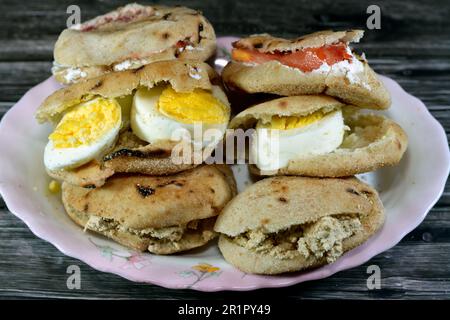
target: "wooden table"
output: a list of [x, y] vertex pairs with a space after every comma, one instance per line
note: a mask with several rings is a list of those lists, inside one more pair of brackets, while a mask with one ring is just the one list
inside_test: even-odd
[[[410, 299], [418, 298], [435, 299], [450, 298], [450, 189], [448, 183], [444, 194], [419, 227], [408, 235], [395, 247], [377, 256], [364, 265], [335, 275], [327, 279], [302, 284], [282, 289], [259, 290], [251, 293], [203, 293], [192, 291], [169, 290], [155, 286], [133, 283], [114, 275], [99, 272], [76, 260], [65, 256], [50, 244], [34, 236], [23, 222], [13, 216], [0, 197], [0, 297], [9, 298], [73, 297], [93, 299], [102, 298], [200, 299], [213, 298], [267, 297], [273, 295], [302, 299], [331, 298], [377, 299], [381, 298]], [[375, 1], [300, 0], [292, 1], [271, 0], [215, 1], [192, 0], [188, 1], [156, 1], [167, 4], [181, 4], [202, 10], [213, 24], [218, 35], [243, 35], [266, 32], [282, 36], [294, 36], [308, 32], [327, 28], [344, 29], [355, 27], [366, 28], [367, 6], [376, 2], [382, 9], [381, 30], [366, 30], [366, 35], [358, 48], [365, 52], [375, 70], [396, 80], [409, 92], [421, 99], [449, 133], [450, 129], [450, 20], [450, 3], [444, 0], [428, 1], [419, 0], [399, 2], [381, 0]], [[81, 8], [83, 21], [124, 3], [120, 1], [43, 1], [23, 1], [1, 0], [0, 8], [0, 117], [31, 87], [49, 77], [52, 60], [52, 49], [59, 32], [64, 28], [67, 18], [66, 9], [69, 4], [78, 4]], [[69, 291], [66, 286], [66, 268], [72, 264], [80, 265], [82, 275], [82, 289]], [[380, 290], [367, 290], [367, 266], [372, 264], [380, 265], [382, 281]]]

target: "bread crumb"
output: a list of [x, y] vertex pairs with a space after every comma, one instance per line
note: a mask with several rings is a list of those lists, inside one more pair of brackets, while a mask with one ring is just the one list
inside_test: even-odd
[[[52, 193], [55, 194], [60, 192], [61, 190], [60, 184], [59, 182], [55, 180], [51, 180], [48, 186], [48, 190]], [[36, 189], [35, 192], [37, 189], [36, 187]]]
[[343, 254], [343, 240], [352, 236], [362, 228], [359, 218], [346, 216], [337, 218], [329, 216], [326, 216], [313, 223], [302, 225], [293, 226], [277, 233], [266, 233], [262, 230], [250, 230], [232, 239], [235, 243], [249, 250], [270, 255], [278, 259], [291, 259], [301, 255], [306, 258], [313, 256], [317, 258], [325, 257], [328, 263], [334, 262], [337, 258]]
[[317, 258], [321, 258], [325, 256], [328, 263], [332, 263], [343, 254], [342, 240], [350, 237], [361, 229], [361, 224], [358, 218], [350, 218], [340, 219], [328, 216], [320, 219], [304, 229], [304, 236], [298, 240], [297, 245], [298, 246], [297, 251], [307, 258], [312, 254]]

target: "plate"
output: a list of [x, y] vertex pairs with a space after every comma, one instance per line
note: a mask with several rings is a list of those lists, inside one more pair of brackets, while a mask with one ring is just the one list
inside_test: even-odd
[[[421, 101], [405, 92], [396, 82], [386, 77], [380, 76], [392, 96], [392, 107], [383, 113], [398, 122], [409, 135], [409, 147], [400, 165], [359, 176], [378, 190], [385, 207], [387, 218], [381, 230], [363, 245], [348, 252], [332, 264], [314, 270], [278, 276], [260, 276], [247, 274], [239, 271], [224, 261], [215, 243], [177, 256], [160, 256], [132, 251], [105, 238], [82, 230], [68, 218], [58, 197], [48, 193], [47, 187], [50, 180], [44, 171], [43, 152], [51, 128], [47, 125], [38, 125], [34, 117], [37, 107], [47, 96], [60, 87], [52, 77], [29, 90], [5, 115], [0, 124], [0, 190], [6, 204], [11, 212], [26, 223], [35, 235], [51, 243], [63, 253], [80, 260], [100, 271], [113, 273], [133, 281], [149, 283], [169, 288], [188, 288], [203, 291], [238, 290], [250, 290], [269, 287], [283, 287], [306, 281], [325, 278], [339, 271], [354, 267], [364, 263], [374, 256], [394, 246], [408, 233], [420, 224], [442, 193], [450, 168], [450, 156], [447, 138], [442, 126], [435, 120]], [[234, 37], [219, 38], [219, 52], [215, 64], [219, 68], [225, 64], [229, 55], [230, 44]], [[234, 165], [233, 170], [236, 175], [240, 191], [249, 184], [247, 168], [243, 165]]]

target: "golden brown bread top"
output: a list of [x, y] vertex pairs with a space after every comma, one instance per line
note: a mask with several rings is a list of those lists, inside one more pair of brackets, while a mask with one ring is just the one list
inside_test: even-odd
[[88, 189], [64, 183], [62, 188], [63, 202], [79, 212], [117, 221], [124, 227], [138, 229], [167, 227], [171, 226], [184, 225], [190, 221], [212, 217], [218, 215], [229, 200], [235, 195], [235, 184], [231, 169], [225, 166], [202, 166], [195, 169], [170, 176], [124, 175], [116, 175], [108, 179], [105, 185], [99, 188]]
[[[64, 66], [80, 67], [93, 66], [107, 66], [130, 59], [145, 59], [165, 52], [166, 56], [164, 60], [173, 59], [177, 57], [198, 60], [205, 60], [212, 55], [215, 49], [215, 35], [213, 27], [201, 13], [195, 10], [184, 7], [146, 6], [135, 4], [130, 4], [81, 24], [65, 30], [61, 33], [55, 45], [54, 56], [57, 63]], [[179, 51], [177, 46], [179, 42], [186, 42], [193, 49]]]
[[261, 180], [250, 186], [234, 198], [226, 207], [218, 218], [214, 230], [232, 237], [249, 230], [256, 230], [261, 229], [267, 232], [276, 232], [292, 226], [315, 221], [322, 217], [332, 215], [336, 216], [350, 214], [357, 214], [361, 217], [367, 216], [374, 210], [382, 211], [382, 205], [376, 190], [355, 178], [339, 179], [298, 177], [290, 176], [280, 176]]
[[335, 31], [328, 30], [316, 32], [293, 39], [286, 39], [274, 37], [268, 34], [253, 35], [249, 37], [240, 39], [233, 44], [234, 47], [239, 48], [254, 50], [261, 52], [272, 52], [277, 51], [282, 52], [299, 50], [311, 47], [319, 47], [339, 42], [358, 42], [362, 37], [365, 31], [361, 30]]
[[331, 97], [324, 95], [302, 95], [298, 96], [294, 96], [278, 98], [265, 102], [256, 105], [244, 110], [231, 120], [229, 127], [234, 129], [239, 128], [248, 128], [255, 124], [257, 120], [262, 120], [266, 122], [270, 121], [272, 116], [305, 116], [321, 109], [325, 109], [329, 110], [336, 109], [346, 106], [345, 104]]

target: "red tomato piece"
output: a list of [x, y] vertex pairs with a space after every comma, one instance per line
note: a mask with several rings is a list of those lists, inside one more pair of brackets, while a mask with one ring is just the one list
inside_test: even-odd
[[328, 45], [317, 48], [305, 48], [305, 49], [292, 52], [284, 53], [277, 52], [273, 53], [263, 53], [253, 50], [235, 48], [232, 52], [232, 59], [236, 61], [257, 63], [259, 64], [274, 60], [291, 67], [297, 68], [305, 72], [310, 72], [320, 67], [325, 61], [329, 66], [344, 60], [350, 60], [352, 56], [346, 51], [347, 47], [345, 43], [339, 43], [337, 44]]

